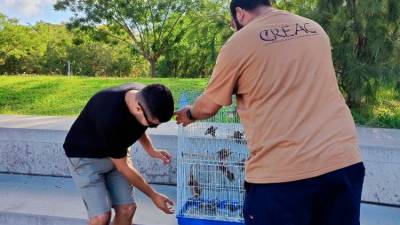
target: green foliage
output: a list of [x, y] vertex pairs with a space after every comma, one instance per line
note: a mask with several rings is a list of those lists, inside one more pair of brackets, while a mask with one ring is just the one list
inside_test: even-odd
[[[161, 83], [166, 85], [172, 90], [175, 101], [176, 110], [179, 106], [178, 99], [181, 93], [201, 93], [205, 87], [208, 79], [155, 78], [118, 78], [86, 77], [44, 76], [23, 76], [0, 76], [0, 114], [18, 114], [41, 115], [77, 115], [90, 97], [98, 91], [105, 88], [131, 82], [140, 82], [145, 84], [156, 83]], [[376, 103], [368, 107], [356, 108], [352, 109], [353, 116], [358, 124], [373, 127], [396, 128], [400, 128], [400, 95], [395, 89], [389, 86], [384, 86], [379, 88]], [[230, 122], [232, 118], [221, 118], [226, 122]], [[229, 111], [224, 114], [229, 114], [230, 107], [224, 109]]]
[[351, 108], [358, 108], [363, 106], [372, 104], [377, 101], [377, 96], [379, 88], [382, 84], [390, 84], [395, 80], [399, 80], [400, 68], [400, 2], [397, 0], [384, 0], [380, 1], [368, 0], [315, 0], [311, 1], [307, 0], [281, 0], [276, 3], [278, 7], [296, 12], [311, 18], [320, 23], [325, 29], [330, 36], [333, 49], [333, 57], [339, 83], [341, 88], [344, 92], [347, 102]]
[[[67, 25], [57, 25], [41, 23], [31, 26], [25, 26], [0, 14], [0, 74], [67, 74], [67, 61], [70, 61], [73, 74], [85, 76], [144, 76], [150, 73], [163, 77], [210, 77], [220, 48], [232, 33], [229, 29], [230, 16], [226, 1], [204, 0], [158, 0], [101, 0], [97, 1], [87, 0], [58, 0], [56, 6], [58, 10], [69, 9], [79, 14]], [[400, 91], [400, 0], [276, 0], [274, 4], [278, 8], [291, 11], [315, 20], [322, 25], [330, 37], [333, 50], [333, 59], [340, 87], [357, 121], [362, 124], [393, 127], [398, 127], [398, 118]], [[392, 90], [393, 95], [382, 95], [382, 87]]]
[[[38, 74], [42, 73], [47, 74], [67, 74], [67, 63], [70, 62], [73, 74], [77, 75], [96, 76], [142, 76], [147, 73], [147, 62], [140, 56], [132, 53], [131, 47], [121, 40], [105, 40], [101, 37], [94, 35], [99, 35], [102, 33], [94, 33], [87, 31], [74, 29], [68, 30], [65, 25], [58, 25], [41, 23], [31, 26], [20, 25], [16, 20], [11, 20], [0, 14], [0, 74]], [[108, 29], [103, 27], [102, 30]]]
[[[61, 76], [0, 76], [0, 114], [17, 114], [40, 115], [76, 115], [80, 112], [91, 96], [102, 89], [132, 82], [138, 82], [146, 84], [155, 83], [161, 83], [167, 85], [172, 91], [176, 103], [181, 93], [191, 90], [202, 91], [208, 81], [205, 79], [186, 79], [164, 78], [155, 79], [147, 78], [119, 78], [87, 77], [79, 77], [73, 76], [69, 77]], [[177, 109], [178, 104], [175, 104]]]
[[186, 32], [181, 41], [166, 52], [164, 57], [160, 60], [159, 70], [161, 76], [166, 76], [170, 74], [174, 74], [178, 77], [208, 77], [212, 72], [219, 50], [233, 32], [229, 28], [230, 19], [227, 7], [226, 2], [222, 1], [202, 1], [201, 7], [199, 12], [191, 17], [186, 19], [184, 23], [192, 24], [192, 29], [190, 29]]
[[400, 128], [400, 96], [398, 91], [394, 88], [390, 86], [379, 87], [377, 93], [376, 102], [372, 105], [352, 109], [353, 116], [356, 122], [363, 125], [373, 127], [399, 128]]
[[197, 4], [198, 0], [121, 0], [100, 0], [96, 1], [88, 0], [58, 0], [54, 9], [61, 10], [68, 9], [80, 15], [73, 19], [71, 23], [73, 27], [85, 27], [91, 29], [97, 29], [99, 25], [106, 24], [110, 28], [108, 34], [115, 37], [125, 33], [125, 40], [130, 43], [132, 47], [150, 63], [152, 77], [157, 75], [156, 64], [160, 57], [169, 49], [181, 40], [189, 25], [183, 22], [183, 18], [198, 9]]
[[[41, 51], [44, 47], [40, 40], [36, 30], [17, 24], [17, 20], [11, 20], [2, 15], [0, 17], [0, 28], [1, 26], [0, 35], [0, 74], [4, 71], [11, 70], [18, 71], [16, 72], [20, 73], [26, 70], [31, 70], [28, 72], [36, 72], [39, 66], [35, 58], [41, 56]], [[28, 66], [33, 63], [36, 67], [30, 67]]]
[[[116, 5], [108, 12], [102, 12], [102, 7], [109, 6], [110, 1], [58, 1], [56, 8], [61, 10], [68, 8], [76, 11], [87, 9], [88, 13], [83, 13], [83, 18], [76, 18], [67, 26], [69, 30], [65, 29], [64, 25], [57, 25], [43, 24], [43, 27], [50, 27], [51, 33], [42, 28], [38, 35], [41, 40], [41, 46], [38, 56], [34, 58], [37, 62], [29, 61], [26, 68], [12, 60], [0, 72], [9, 74], [24, 73], [67, 74], [67, 61], [71, 62], [73, 75], [100, 76], [144, 76], [150, 72], [154, 74], [158, 72], [159, 76], [164, 77], [174, 76], [179, 77], [206, 77], [210, 76], [220, 48], [232, 33], [229, 27], [230, 18], [226, 1], [203, 0], [199, 1], [163, 1], [140, 1], [114, 1], [121, 5]], [[118, 18], [125, 16], [123, 20], [114, 20], [118, 12]], [[131, 10], [125, 8], [119, 9], [127, 3]], [[101, 20], [100, 18], [108, 18], [112, 16], [111, 20]], [[23, 26], [27, 29], [33, 29], [33, 27]], [[40, 67], [32, 69], [33, 65]], [[132, 4], [138, 2], [139, 5]], [[47, 38], [57, 36], [57, 38]]]

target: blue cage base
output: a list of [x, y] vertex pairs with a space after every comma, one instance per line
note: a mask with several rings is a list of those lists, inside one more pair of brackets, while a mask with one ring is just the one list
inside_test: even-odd
[[232, 202], [222, 201], [218, 203], [220, 204], [215, 204], [215, 201], [210, 201], [199, 199], [190, 199], [190, 200], [186, 202], [177, 217], [178, 223], [180, 225], [244, 225], [244, 221], [227, 221], [215, 219], [201, 218], [196, 218], [185, 216], [185, 212], [191, 208], [189, 207], [197, 206], [201, 204], [202, 203], [212, 205], [218, 205], [219, 208], [227, 208], [232, 209], [236, 211], [241, 209], [241, 207], [239, 207], [238, 203]]
[[185, 217], [181, 216], [177, 216], [178, 224], [181, 225], [244, 225], [244, 222], [239, 222], [223, 221], [206, 219], [190, 218]]

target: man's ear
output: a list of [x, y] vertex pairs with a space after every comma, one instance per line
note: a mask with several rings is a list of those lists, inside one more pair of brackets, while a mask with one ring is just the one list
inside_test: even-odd
[[141, 107], [140, 108], [139, 104], [136, 104], [135, 109], [136, 112], [142, 112], [143, 111]]
[[239, 7], [236, 7], [236, 15], [238, 22], [243, 23], [244, 16], [244, 12], [245, 13], [243, 9]]

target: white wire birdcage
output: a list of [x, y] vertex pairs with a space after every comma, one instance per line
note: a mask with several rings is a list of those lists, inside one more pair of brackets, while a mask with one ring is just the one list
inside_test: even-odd
[[[248, 155], [243, 129], [237, 116], [235, 104], [231, 106], [222, 108], [216, 116], [208, 120], [194, 123], [186, 127], [179, 127], [178, 148], [178, 175], [177, 179], [178, 199], [177, 203], [178, 221], [180, 225], [191, 224], [201, 224], [205, 225], [222, 224], [243, 224], [243, 218], [242, 213], [244, 194], [244, 171], [245, 161]], [[199, 94], [193, 93], [185, 93], [181, 95], [180, 102], [181, 107], [192, 103], [195, 98]]]

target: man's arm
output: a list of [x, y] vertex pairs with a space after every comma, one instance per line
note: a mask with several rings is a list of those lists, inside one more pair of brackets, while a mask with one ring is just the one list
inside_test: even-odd
[[143, 177], [132, 165], [128, 157], [126, 157], [119, 159], [110, 158], [118, 171], [133, 185], [145, 194], [150, 198], [151, 198], [155, 205], [160, 209], [166, 213], [170, 214], [174, 213], [172, 206], [174, 203], [167, 197], [157, 192], [147, 183]]
[[197, 120], [204, 120], [213, 117], [220, 110], [222, 106], [216, 103], [205, 95], [200, 95], [202, 96], [198, 97], [193, 106], [191, 110], [192, 116]]
[[154, 147], [150, 138], [148, 134], [146, 133], [144, 133], [142, 137], [139, 140], [140, 144], [142, 145], [144, 149], [151, 157], [160, 159], [161, 160], [166, 164], [170, 163], [171, 157], [172, 157], [171, 154], [166, 151], [162, 150], [158, 150]]
[[[175, 113], [176, 117], [177, 123], [186, 126], [196, 120], [204, 120], [212, 117], [220, 110], [222, 106], [216, 103], [205, 95], [200, 95], [202, 96], [198, 97], [193, 106], [187, 106], [183, 108]], [[192, 118], [188, 118], [191, 114]]]
[[233, 42], [229, 40], [222, 48], [219, 54], [210, 80], [203, 94], [196, 101], [193, 106], [187, 106], [175, 113], [176, 117], [177, 123], [186, 126], [196, 120], [202, 120], [210, 118], [216, 114], [222, 106], [227, 106], [232, 104], [232, 97], [237, 87], [237, 83], [243, 63], [242, 55], [238, 54], [238, 50], [237, 45]]

